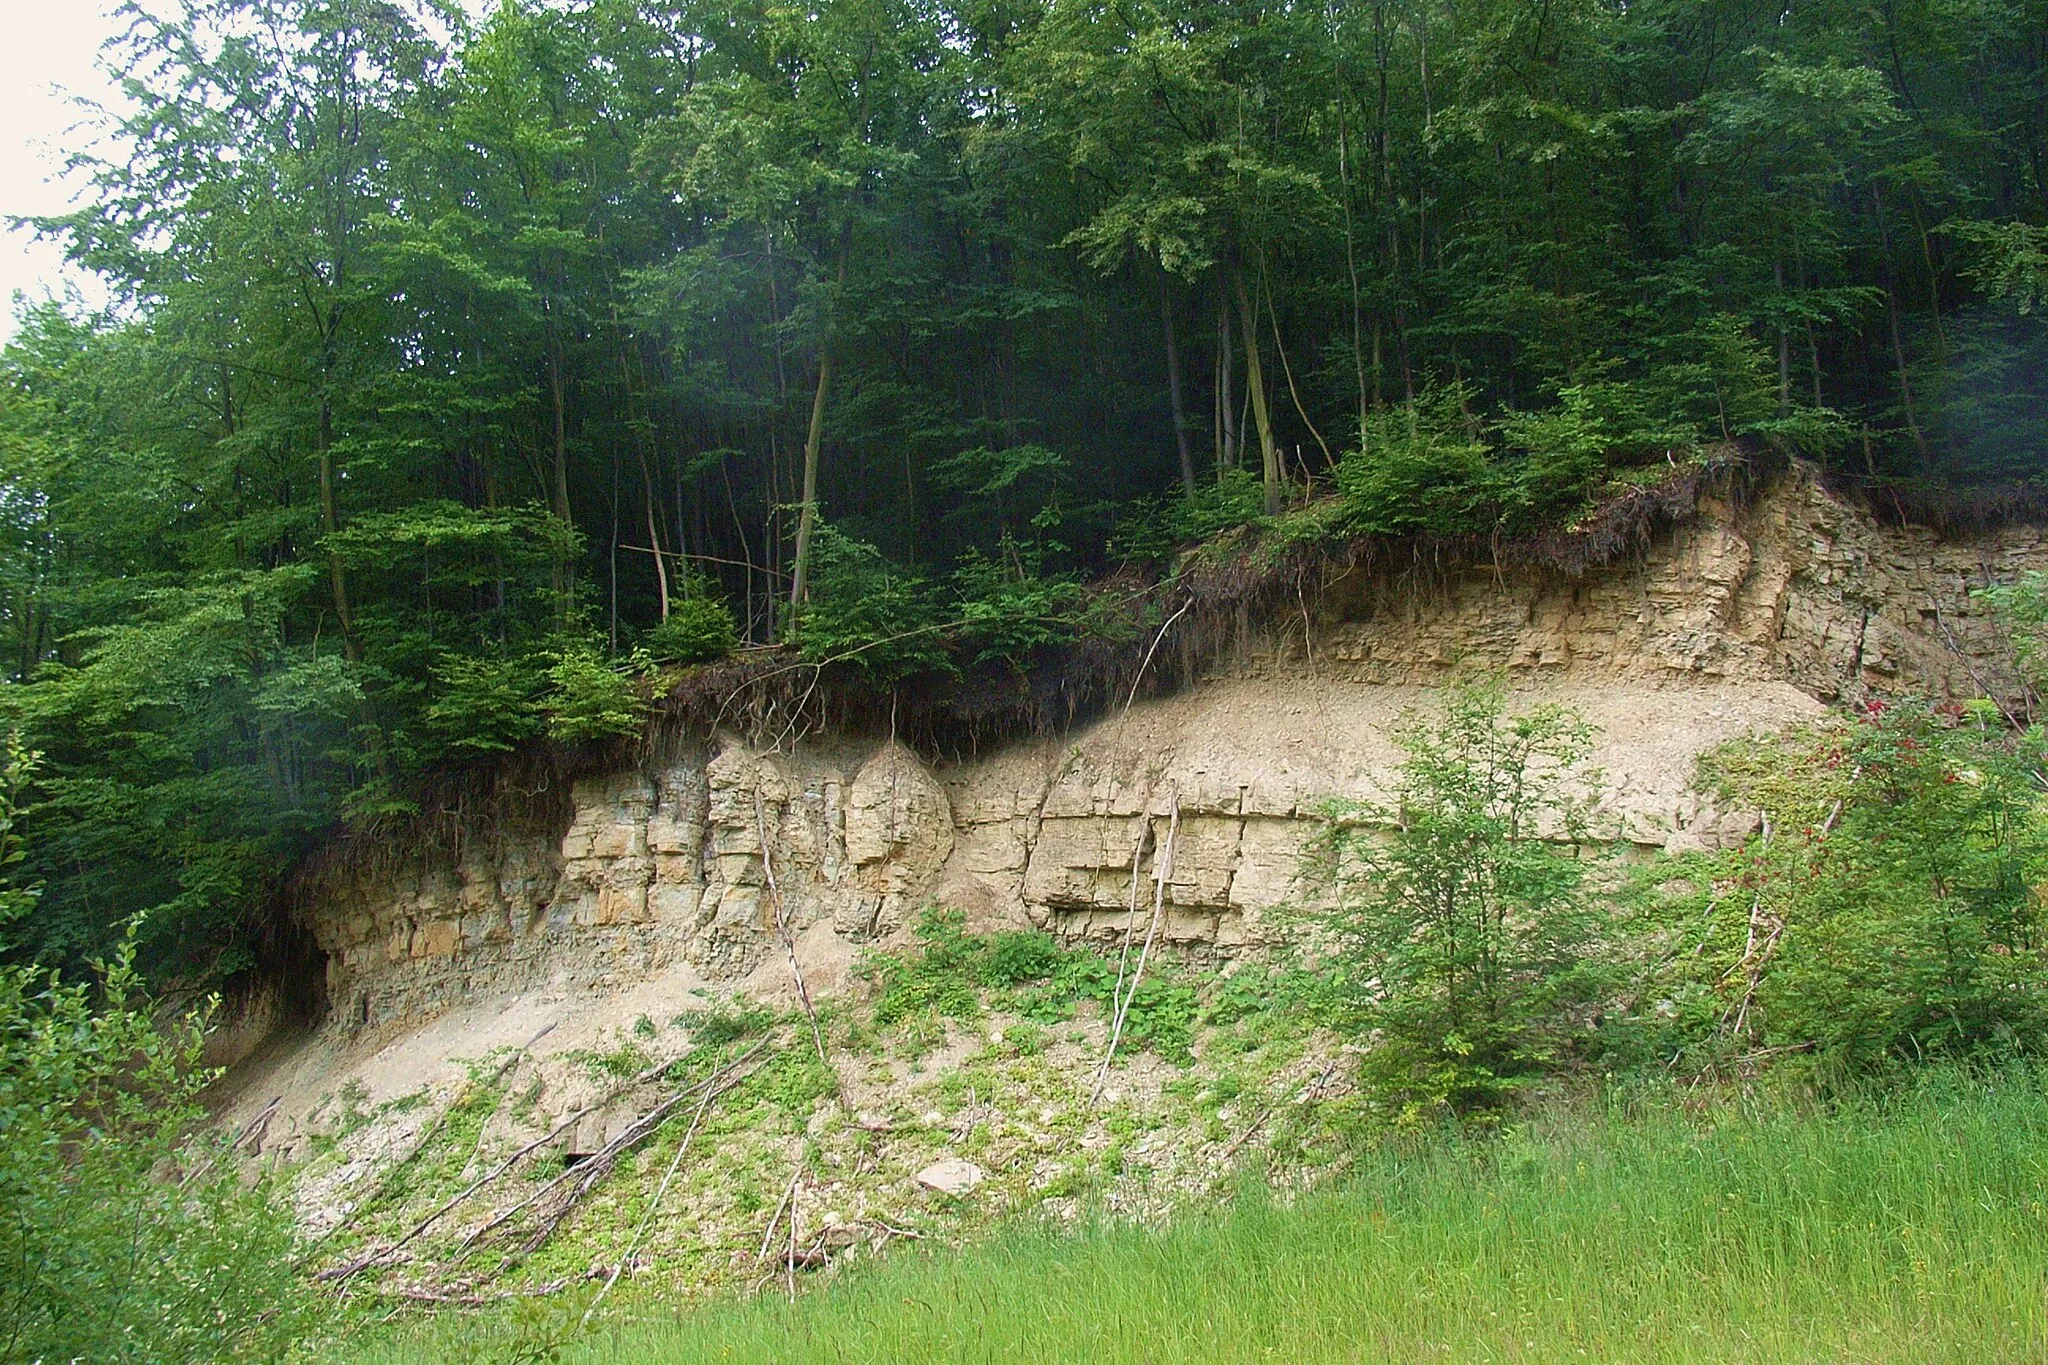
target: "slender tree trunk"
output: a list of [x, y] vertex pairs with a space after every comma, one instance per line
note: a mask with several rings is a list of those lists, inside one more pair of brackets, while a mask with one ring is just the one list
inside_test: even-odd
[[[331, 537], [339, 531], [336, 466], [332, 455], [333, 433], [333, 413], [331, 399], [323, 383], [316, 428], [321, 522], [324, 534]], [[342, 639], [344, 657], [353, 667], [363, 664], [364, 653], [353, 615], [345, 568], [340, 553], [330, 546], [327, 553], [331, 597]], [[380, 776], [388, 780], [395, 775], [382, 730], [369, 700], [365, 695], [358, 715], [368, 737], [372, 759]]]
[[[552, 424], [552, 459], [550, 497], [552, 514], [566, 527], [573, 526], [569, 496], [564, 380], [564, 360], [558, 326], [553, 316], [554, 300], [549, 300], [548, 377]], [[558, 623], [566, 630], [570, 613], [570, 568], [559, 553], [551, 567], [551, 584], [555, 595]]]
[[[1298, 392], [1278, 324], [1269, 281], [1262, 273], [1261, 286], [1269, 321], [1275, 340], [1276, 350], [1290, 394], [1298, 415], [1324, 454], [1326, 468], [1334, 468], [1335, 461], [1331, 450], [1308, 414]], [[1309, 477], [1297, 446], [1296, 451], [1297, 463], [1302, 465], [1304, 481]]]
[[[799, 520], [792, 557], [790, 602], [793, 609], [801, 607], [808, 597], [812, 541], [816, 517], [818, 476], [827, 403], [834, 366], [829, 323], [820, 340], [817, 376], [805, 445]], [[844, 291], [850, 254], [852, 226], [849, 218], [841, 227], [836, 275], [839, 292]], [[774, 585], [770, 582], [770, 602], [774, 597]]]
[[1774, 276], [1780, 297], [1779, 304], [1780, 316], [1777, 328], [1777, 354], [1779, 377], [1779, 410], [1781, 415], [1790, 409], [1791, 368], [1789, 340], [1789, 330], [1785, 324], [1783, 311], [1785, 278], [1782, 259], [1777, 257], [1774, 261]]
[[[1338, 110], [1340, 140], [1339, 161], [1347, 267], [1349, 276], [1352, 338], [1361, 431], [1369, 411], [1363, 340], [1361, 294], [1354, 236], [1348, 150], [1348, 128], [1345, 105], [1340, 95]], [[1375, 336], [1375, 369], [1377, 365], [1377, 330]]]
[[1231, 304], [1226, 286], [1218, 311], [1218, 372], [1220, 454], [1218, 475], [1239, 465], [1239, 434], [1233, 369], [1234, 351], [1231, 322]]
[[1256, 323], [1256, 312], [1244, 283], [1241, 270], [1233, 268], [1231, 274], [1246, 351], [1246, 380], [1261, 447], [1265, 515], [1277, 516], [1281, 509], [1281, 483], [1278, 452], [1274, 442], [1264, 383]]
[[1181, 371], [1168, 275], [1162, 269], [1160, 277], [1160, 303], [1168, 373], [1171, 414], [1185, 495], [1191, 500], [1196, 494], [1196, 481], [1185, 409]]
[[610, 453], [611, 479], [609, 552], [608, 557], [609, 576], [608, 633], [610, 653], [617, 655], [619, 646], [618, 578], [618, 552], [620, 540], [620, 465], [616, 445], [612, 444]]
[[1883, 282], [1887, 305], [1889, 332], [1904, 415], [1918, 455], [1923, 463], [1929, 458], [1929, 446], [1917, 417], [1899, 320], [1899, 307], [1894, 281], [1891, 237], [1878, 187], [1872, 183], [1872, 198], [1879, 225]]
[[790, 601], [793, 608], [800, 608], [807, 599], [809, 587], [810, 553], [815, 521], [818, 475], [825, 415], [833, 369], [832, 352], [827, 348], [821, 349], [813, 401], [804, 450], [801, 497], [792, 568], [792, 585]]
[[[316, 435], [318, 463], [320, 510], [323, 534], [331, 537], [339, 531], [335, 465], [331, 450], [333, 430], [331, 402], [323, 392], [320, 401]], [[331, 599], [342, 635], [344, 654], [351, 664], [361, 664], [363, 656], [360, 641], [356, 634], [344, 564], [338, 551], [330, 546], [327, 553]]]
[[660, 619], [666, 622], [670, 613], [670, 587], [655, 507], [655, 486], [645, 452], [636, 437], [635, 448], [643, 479], [645, 516], [655, 570], [660, 604], [659, 609]]

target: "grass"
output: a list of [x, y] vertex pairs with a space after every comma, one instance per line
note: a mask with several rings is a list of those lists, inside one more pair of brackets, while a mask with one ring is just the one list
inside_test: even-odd
[[[591, 1334], [565, 1343], [560, 1359], [573, 1362], [1268, 1361], [2017, 1361], [2048, 1355], [2048, 1093], [2036, 1074], [1973, 1079], [1947, 1073], [1899, 1094], [1819, 1106], [1790, 1099], [1726, 1101], [1690, 1110], [1672, 1093], [1561, 1109], [1493, 1139], [1414, 1138], [1362, 1151], [1342, 1187], [1278, 1204], [1253, 1180], [1233, 1207], [1184, 1216], [1162, 1230], [1099, 1224], [1077, 1231], [1017, 1224], [967, 1250], [913, 1249], [802, 1294], [676, 1307], [630, 1297]], [[515, 1358], [574, 1321], [581, 1304], [413, 1326], [354, 1355], [361, 1363]]]

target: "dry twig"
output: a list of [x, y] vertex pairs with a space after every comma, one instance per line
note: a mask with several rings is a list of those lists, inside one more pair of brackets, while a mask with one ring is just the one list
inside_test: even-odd
[[829, 1068], [830, 1062], [822, 1037], [814, 1003], [800, 966], [778, 883], [774, 874], [765, 818], [765, 807], [757, 779], [754, 791], [754, 804], [764, 877], [770, 896], [775, 932], [785, 950], [788, 965], [801, 1003], [807, 1017], [819, 1060]]
[[1111, 1034], [1104, 1057], [1097, 1070], [1092, 1097], [1099, 1099], [1120, 1041], [1130, 1008], [1142, 983], [1143, 975], [1163, 919], [1166, 890], [1173, 874], [1174, 853], [1180, 821], [1180, 805], [1177, 787], [1170, 798], [1169, 828], [1154, 869], [1155, 890], [1153, 914], [1128, 990], [1116, 1001]]

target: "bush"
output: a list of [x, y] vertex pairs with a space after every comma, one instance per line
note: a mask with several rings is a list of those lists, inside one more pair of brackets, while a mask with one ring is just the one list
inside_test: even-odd
[[1086, 593], [1077, 575], [1045, 571], [1043, 547], [1021, 543], [1006, 535], [993, 556], [972, 549], [962, 558], [954, 574], [954, 615], [960, 641], [974, 652], [974, 664], [999, 658], [1022, 664], [1037, 650], [1072, 641], [1085, 626]]
[[[923, 1017], [977, 1018], [983, 1010], [983, 991], [990, 991], [1032, 1023], [1049, 1024], [1071, 1019], [1078, 1001], [1093, 1000], [1110, 1009], [1118, 979], [1114, 964], [1088, 948], [1067, 948], [1049, 933], [1032, 930], [979, 936], [966, 933], [963, 913], [935, 908], [926, 910], [916, 929], [917, 947], [907, 953], [876, 953], [864, 960], [862, 973], [879, 988], [874, 1015], [882, 1024]], [[1145, 1047], [1170, 1060], [1187, 1060], [1198, 1010], [1194, 987], [1156, 969], [1136, 988], [1126, 1019], [1123, 1039], [1135, 1047]]]
[[1213, 483], [1203, 483], [1190, 494], [1180, 490], [1139, 502], [1118, 529], [1110, 549], [1119, 556], [1129, 560], [1168, 561], [1182, 547], [1207, 541], [1230, 530], [1264, 520], [1264, 490], [1260, 478], [1244, 469], [1228, 469]]
[[1450, 535], [1491, 529], [1498, 520], [1505, 481], [1493, 462], [1479, 422], [1464, 411], [1473, 396], [1469, 387], [1453, 386], [1431, 391], [1407, 406], [1377, 410], [1368, 416], [1362, 431], [1361, 448], [1342, 457], [1335, 476], [1355, 530], [1378, 535]]
[[487, 753], [510, 752], [545, 728], [536, 703], [534, 670], [529, 660], [447, 654], [434, 665], [436, 695], [422, 713], [427, 731], [441, 747], [450, 752]]
[[881, 953], [870, 955], [863, 964], [863, 974], [878, 987], [874, 1018], [885, 1025], [922, 1015], [973, 1019], [981, 1012], [980, 969], [985, 943], [966, 934], [964, 913], [931, 907], [924, 912], [914, 932], [919, 946], [905, 954]]
[[648, 706], [635, 680], [606, 660], [594, 644], [578, 641], [564, 646], [546, 672], [551, 688], [542, 700], [549, 737], [566, 742], [605, 740], [639, 733]]
[[795, 640], [803, 659], [815, 663], [836, 663], [860, 669], [876, 682], [889, 683], [920, 672], [948, 672], [952, 666], [943, 642], [944, 619], [924, 578], [889, 561], [875, 546], [852, 538], [820, 519], [815, 525], [809, 598], [798, 612]]
[[1574, 786], [1591, 778], [1580, 770], [1592, 732], [1575, 714], [1548, 704], [1511, 716], [1498, 684], [1454, 690], [1439, 718], [1411, 721], [1398, 738], [1403, 752], [1393, 806], [1342, 802], [1329, 808], [1318, 854], [1336, 893], [1337, 906], [1319, 919], [1331, 951], [1330, 989], [1355, 1029], [1378, 1034], [1361, 1073], [1404, 1120], [1441, 1109], [1461, 1114], [1490, 1108], [1512, 1088], [1565, 1059], [1590, 1031], [1585, 1008], [1594, 987], [1586, 950], [1598, 921], [1582, 897], [1585, 798]]
[[710, 661], [731, 653], [738, 644], [737, 626], [730, 608], [721, 598], [700, 590], [687, 597], [670, 602], [668, 616], [643, 636], [642, 644], [651, 658], [659, 663], [690, 664]]
[[1723, 750], [1707, 767], [1727, 795], [1764, 810], [1767, 825], [1741, 849], [1694, 857], [1669, 892], [1652, 900], [1665, 968], [1651, 977], [1648, 1011], [1666, 1020], [1663, 1044], [1673, 1054], [1807, 1055], [1832, 1069], [1861, 1073], [1938, 1057], [1971, 1059], [2040, 1051], [2048, 1041], [2048, 926], [2037, 887], [2048, 870], [2048, 831], [2043, 828], [2035, 769], [2044, 745], [2039, 733], [2018, 739], [1961, 709], [1869, 704], [1852, 727], [1812, 730]]

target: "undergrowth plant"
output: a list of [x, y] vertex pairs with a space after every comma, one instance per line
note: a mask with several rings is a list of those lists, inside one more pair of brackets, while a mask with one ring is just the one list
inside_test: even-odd
[[[1083, 1000], [1111, 1007], [1118, 982], [1116, 965], [1088, 947], [1064, 945], [1051, 934], [1035, 930], [1007, 931], [985, 936], [967, 933], [964, 913], [933, 907], [926, 910], [915, 929], [916, 945], [905, 952], [874, 952], [864, 959], [861, 972], [875, 987], [874, 1015], [880, 1025], [978, 1018], [990, 1002], [1014, 1011], [1035, 1025], [1051, 1025], [1069, 1020]], [[1172, 972], [1154, 969], [1133, 990], [1122, 1037], [1170, 1060], [1185, 1060], [1192, 1041], [1200, 1003], [1195, 987]]]
[[[92, 981], [74, 981], [31, 966], [0, 965], [0, 1347], [0, 1362], [119, 1362], [276, 1360], [308, 1325], [309, 1293], [293, 1267], [294, 1233], [269, 1181], [244, 1182], [227, 1137], [189, 1138], [206, 1117], [199, 1091], [217, 1074], [203, 1067], [205, 1015], [161, 1011], [143, 993], [131, 938]], [[14, 825], [14, 798], [34, 760], [12, 747], [0, 787], [0, 867], [18, 863], [23, 842]], [[31, 888], [0, 889], [0, 925], [29, 913], [37, 897]]]
[[1667, 1059], [1805, 1058], [1831, 1069], [1865, 1073], [1936, 1058], [1982, 1059], [2037, 1051], [2048, 1042], [2048, 925], [2039, 888], [2048, 868], [2048, 835], [2039, 798], [2043, 745], [2038, 735], [2014, 736], [1991, 716], [1965, 708], [1872, 702], [1853, 720], [1731, 746], [1707, 758], [1703, 775], [1727, 796], [1763, 812], [1764, 826], [1740, 848], [1696, 856], [1662, 873], [1647, 899], [1657, 937], [1643, 1014]]

